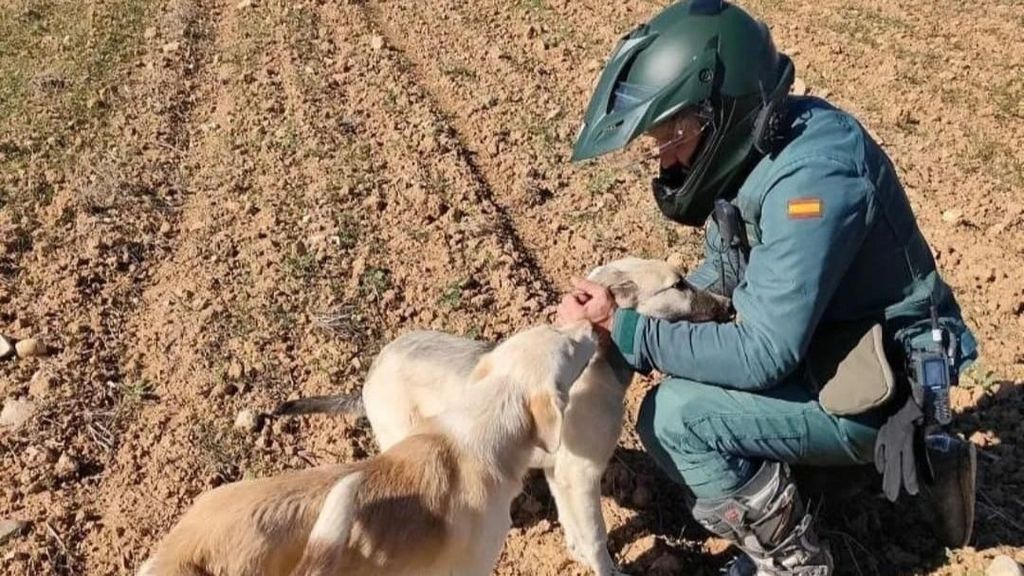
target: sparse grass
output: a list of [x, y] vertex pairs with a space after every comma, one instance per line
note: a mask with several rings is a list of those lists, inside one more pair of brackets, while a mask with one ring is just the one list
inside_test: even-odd
[[592, 195], [597, 196], [602, 195], [608, 192], [613, 188], [617, 181], [616, 175], [612, 172], [608, 170], [598, 170], [591, 175], [587, 183], [587, 191]]
[[143, 379], [133, 380], [133, 381], [121, 384], [120, 389], [122, 399], [134, 403], [138, 403], [153, 396], [153, 387], [147, 380]]
[[1012, 118], [1016, 118], [1020, 119], [1024, 118], [1024, 77], [1022, 77], [1023, 71], [1019, 70], [1015, 72], [1010, 71], [1006, 80], [992, 89], [992, 98], [1001, 114]]
[[336, 232], [336, 236], [339, 249], [348, 250], [354, 248], [358, 243], [360, 235], [360, 227], [359, 223], [351, 214], [345, 213], [338, 218]]
[[989, 369], [980, 361], [976, 361], [964, 374], [964, 378], [969, 382], [973, 382], [974, 386], [978, 386], [987, 392], [994, 390], [1000, 379], [995, 372]]
[[31, 213], [37, 206], [49, 203], [53, 195], [53, 187], [35, 176], [39, 171], [70, 164], [70, 159], [88, 146], [110, 136], [101, 128], [110, 111], [118, 102], [120, 80], [126, 76], [143, 43], [143, 27], [159, 5], [155, 0], [117, 0], [101, 3], [75, 2], [68, 0], [14, 0], [0, 5], [0, 109], [0, 174], [20, 174], [19, 178], [0, 194], [0, 207]]
[[373, 295], [378, 297], [391, 287], [391, 278], [390, 271], [386, 269], [377, 267], [371, 267], [366, 269], [360, 278], [359, 291], [361, 296], [366, 296]]
[[301, 280], [307, 280], [314, 277], [319, 267], [315, 255], [307, 252], [302, 254], [294, 254], [287, 257], [284, 261], [284, 266], [287, 273], [294, 278]]
[[543, 0], [517, 0], [516, 4], [519, 8], [539, 12], [545, 12], [549, 10], [547, 3]]
[[463, 288], [462, 289], [463, 282], [460, 281], [449, 284], [444, 290], [438, 301], [443, 306], [449, 309], [456, 309], [461, 305]]
[[472, 69], [463, 65], [455, 63], [446, 63], [441, 65], [441, 72], [453, 80], [474, 81], [478, 79], [477, 73]]

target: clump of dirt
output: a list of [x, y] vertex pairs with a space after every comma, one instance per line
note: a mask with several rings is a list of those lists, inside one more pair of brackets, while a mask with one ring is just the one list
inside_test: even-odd
[[[427, 327], [494, 340], [547, 318], [570, 276], [624, 254], [665, 257], [686, 267], [699, 262], [704, 233], [667, 224], [649, 198], [642, 149], [575, 167], [566, 161], [578, 121], [601, 63], [618, 37], [658, 8], [638, 0], [613, 3], [536, 0], [466, 3], [438, 0], [424, 6], [374, 0], [346, 3], [117, 0], [94, 5], [16, 3], [0, 12], [0, 107], [0, 333], [11, 341], [38, 338], [47, 344], [47, 355], [0, 359], [0, 393], [6, 411], [0, 427], [0, 510], [5, 574], [130, 574], [198, 493], [225, 482], [373, 454], [377, 450], [364, 422], [331, 418], [277, 419], [266, 413], [287, 397], [356, 390], [378, 348], [404, 330]], [[891, 153], [940, 266], [982, 342], [983, 358], [955, 393], [957, 430], [980, 448], [978, 523], [973, 547], [943, 551], [911, 503], [894, 506], [871, 496], [824, 500], [822, 529], [837, 556], [839, 574], [962, 574], [982, 571], [998, 553], [1023, 560], [1024, 362], [1024, 286], [1016, 272], [1024, 267], [1024, 124], [1016, 54], [1024, 12], [1011, 2], [980, 11], [936, 10], [930, 2], [828, 1], [799, 4], [754, 1], [744, 4], [769, 22], [780, 46], [795, 58], [803, 92], [825, 97], [854, 112]], [[731, 554], [724, 542], [710, 538], [686, 514], [684, 489], [669, 482], [644, 454], [632, 426], [641, 398], [656, 382], [638, 378], [628, 396], [630, 420], [602, 486], [611, 550], [624, 569], [637, 574], [715, 574]], [[567, 555], [553, 503], [542, 478], [531, 476], [513, 508], [513, 524], [496, 575], [587, 574]]]

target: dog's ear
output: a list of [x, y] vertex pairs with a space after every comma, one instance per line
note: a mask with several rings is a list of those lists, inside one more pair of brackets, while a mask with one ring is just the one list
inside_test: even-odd
[[533, 432], [536, 445], [548, 453], [554, 453], [559, 447], [561, 443], [562, 424], [564, 405], [556, 395], [549, 393], [539, 393], [531, 396], [528, 403], [528, 407], [533, 423]]
[[610, 266], [600, 266], [592, 271], [588, 278], [592, 281], [607, 287], [611, 293], [618, 307], [627, 308], [635, 308], [638, 302], [639, 286], [622, 271]]
[[639, 287], [633, 280], [622, 280], [608, 286], [617, 306], [623, 308], [636, 308], [639, 296]]

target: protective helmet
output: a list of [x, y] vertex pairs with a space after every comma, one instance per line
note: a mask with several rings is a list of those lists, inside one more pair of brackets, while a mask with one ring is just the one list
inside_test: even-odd
[[590, 102], [572, 153], [572, 161], [591, 158], [622, 148], [638, 136], [665, 121], [689, 110], [704, 117], [703, 139], [690, 167], [664, 167], [652, 184], [659, 207], [671, 219], [687, 225], [701, 225], [710, 213], [716, 198], [733, 195], [759, 155], [769, 152], [775, 139], [780, 109], [793, 81], [794, 71], [790, 59], [776, 50], [767, 26], [736, 6], [721, 0], [688, 0], [668, 6], [650, 20], [622, 38], [602, 72]]

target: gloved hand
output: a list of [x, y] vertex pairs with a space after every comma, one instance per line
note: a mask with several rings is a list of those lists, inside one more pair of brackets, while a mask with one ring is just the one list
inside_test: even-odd
[[917, 437], [924, 418], [922, 410], [913, 397], [909, 395], [903, 407], [889, 418], [879, 431], [875, 445], [875, 466], [877, 471], [883, 475], [883, 490], [889, 500], [895, 502], [899, 495], [901, 484], [908, 494], [915, 495], [919, 492], [918, 472], [917, 467], [918, 461], [915, 457]]

